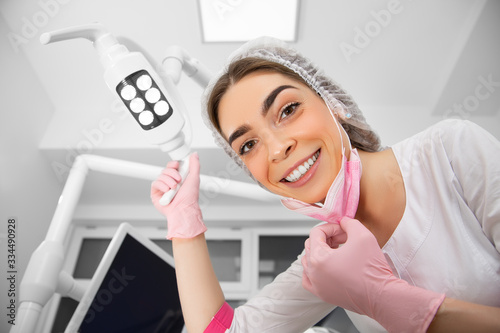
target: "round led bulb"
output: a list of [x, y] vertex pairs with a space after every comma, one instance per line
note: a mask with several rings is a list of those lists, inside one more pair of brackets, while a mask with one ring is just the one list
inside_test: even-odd
[[150, 103], [155, 103], [160, 100], [161, 95], [159, 90], [155, 88], [152, 88], [145, 92], [145, 94], [146, 100]]
[[152, 87], [152, 80], [150, 76], [145, 74], [139, 77], [136, 82], [138, 88], [144, 91]]
[[126, 100], [130, 100], [134, 98], [136, 95], [136, 89], [131, 85], [127, 85], [123, 87], [120, 93], [121, 97]]
[[139, 121], [143, 126], [150, 125], [154, 120], [154, 116], [152, 112], [147, 110], [142, 112], [139, 115]]
[[166, 115], [170, 108], [169, 104], [165, 101], [161, 100], [163, 101], [160, 101], [154, 105], [154, 111], [157, 115], [162, 116]]
[[145, 103], [143, 99], [141, 98], [134, 98], [130, 103], [130, 108], [133, 112], [138, 113], [144, 110], [145, 106]]

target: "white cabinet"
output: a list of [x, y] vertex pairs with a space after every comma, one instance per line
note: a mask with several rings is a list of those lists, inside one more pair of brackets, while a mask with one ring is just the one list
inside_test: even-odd
[[[223, 228], [210, 228], [205, 234], [212, 264], [225, 295], [232, 295], [231, 297], [239, 299], [247, 296], [251, 289], [251, 258], [253, 254], [251, 233], [247, 230], [234, 230]], [[153, 234], [146, 235], [167, 252], [172, 254], [172, 243], [163, 237], [159, 239]]]
[[259, 228], [252, 231], [256, 252], [253, 259], [252, 274], [257, 277], [257, 283], [253, 285], [253, 291], [257, 291], [269, 283], [273, 281], [276, 276], [287, 269], [290, 265], [304, 249], [304, 243], [308, 236], [309, 228]]

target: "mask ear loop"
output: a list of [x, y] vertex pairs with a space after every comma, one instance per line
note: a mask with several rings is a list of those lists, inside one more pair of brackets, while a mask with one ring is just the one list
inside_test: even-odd
[[[341, 127], [342, 129], [348, 138], [347, 134], [343, 128], [339, 123], [340, 122], [336, 119], [335, 115], [339, 115], [335, 112], [333, 112], [328, 103], [325, 100], [325, 103], [329, 111], [338, 130], [341, 142], [342, 152], [342, 165], [340, 172], [344, 166], [344, 159], [347, 159], [345, 155], [345, 148], [343, 142], [343, 136], [341, 131]], [[339, 106], [341, 106], [340, 102], [336, 101], [338, 102], [334, 105], [334, 110]], [[323, 207], [322, 203], [319, 202], [315, 204], [319, 207]], [[352, 149], [351, 144], [349, 138], [348, 140], [350, 148], [351, 149]], [[335, 179], [337, 179], [338, 175], [337, 176]]]
[[[332, 111], [332, 110], [327, 102], [325, 100], [325, 103], [330, 112], [331, 115], [336, 125], [339, 132], [341, 142], [342, 150], [342, 157], [346, 156], [345, 155], [345, 148], [343, 144], [343, 136], [341, 131], [343, 131], [346, 135], [346, 137], [349, 138], [348, 134], [347, 133], [343, 127], [339, 124], [339, 122], [335, 116], [335, 115], [340, 116], [337, 112]], [[342, 107], [342, 105], [339, 101], [335, 101], [338, 102], [333, 106], [333, 110], [337, 109], [338, 107]], [[350, 140], [348, 139], [349, 146], [349, 151], [352, 151], [352, 146]], [[350, 118], [351, 117], [351, 113], [347, 113], [345, 117]]]

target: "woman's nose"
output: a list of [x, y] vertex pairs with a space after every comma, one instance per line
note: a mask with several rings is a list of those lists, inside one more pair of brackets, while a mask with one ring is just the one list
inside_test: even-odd
[[269, 161], [274, 162], [279, 161], [287, 158], [295, 148], [296, 144], [295, 140], [289, 136], [277, 134], [269, 135], [267, 142], [269, 154]]

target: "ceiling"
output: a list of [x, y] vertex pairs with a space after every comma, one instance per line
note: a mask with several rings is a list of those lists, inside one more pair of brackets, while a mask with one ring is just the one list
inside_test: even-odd
[[[500, 19], [500, 1], [466, 0], [443, 0], [397, 1], [379, 0], [345, 1], [316, 0], [299, 2], [297, 41], [291, 44], [315, 62], [356, 98], [371, 125], [379, 132], [385, 144], [390, 145], [444, 118], [457, 117], [474, 120], [500, 138]], [[40, 145], [49, 162], [69, 167], [76, 154], [85, 152], [156, 165], [164, 165], [169, 158], [148, 142], [132, 119], [125, 114], [103, 81], [103, 70], [91, 43], [81, 39], [41, 46], [38, 40], [40, 33], [74, 25], [100, 21], [132, 50], [146, 50], [148, 58], [160, 62], [168, 45], [179, 45], [214, 71], [221, 67], [230, 52], [242, 43], [202, 43], [197, 0], [178, 1], [84, 0], [41, 2], [22, 0], [3, 0], [0, 6], [1, 12], [9, 27], [11, 36], [20, 36], [23, 41], [11, 42], [13, 48], [25, 57], [52, 103], [53, 113]], [[199, 115], [202, 88], [184, 76], [178, 86], [187, 108], [193, 149], [200, 151], [203, 173], [215, 175], [232, 163], [214, 144]], [[145, 202], [149, 184], [142, 181], [126, 180], [103, 175], [90, 175], [81, 199], [84, 204]], [[244, 11], [249, 2], [211, 1], [233, 3], [233, 12]], [[237, 180], [250, 181], [244, 173], [231, 176]], [[233, 198], [239, 204], [245, 204], [245, 200]]]

